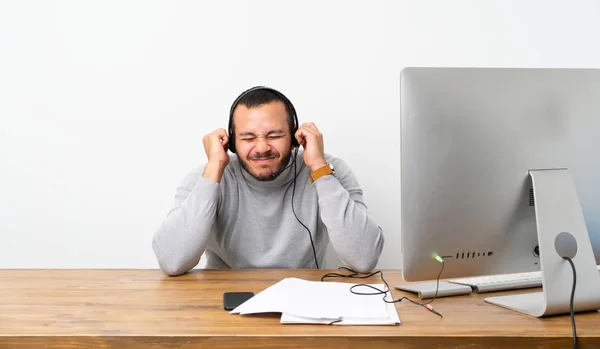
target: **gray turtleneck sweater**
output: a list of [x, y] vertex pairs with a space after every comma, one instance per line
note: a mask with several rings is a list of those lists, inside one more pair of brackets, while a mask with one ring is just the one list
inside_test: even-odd
[[236, 155], [232, 155], [220, 183], [202, 177], [203, 165], [187, 175], [176, 191], [174, 206], [154, 236], [153, 247], [161, 269], [168, 275], [180, 275], [195, 267], [199, 262], [202, 254], [206, 252], [207, 268], [316, 268], [309, 234], [309, 230], [313, 240], [319, 267], [324, 268], [326, 247], [330, 241], [343, 264], [360, 272], [368, 272], [375, 268], [384, 244], [384, 239], [381, 229], [369, 217], [359, 184], [349, 167], [340, 159], [326, 155], [326, 160], [334, 166], [337, 175], [320, 177], [312, 185], [307, 178], [310, 170], [304, 163], [301, 151], [295, 159], [292, 155], [288, 168], [272, 181], [258, 181], [242, 168]]

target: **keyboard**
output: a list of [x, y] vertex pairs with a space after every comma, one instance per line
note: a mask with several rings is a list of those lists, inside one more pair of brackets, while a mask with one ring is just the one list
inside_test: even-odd
[[[472, 287], [475, 293], [480, 293], [501, 291], [540, 287], [542, 286], [541, 271], [531, 272], [508, 274], [463, 278], [449, 279], [448, 282], [458, 284], [470, 286]], [[600, 271], [600, 266], [597, 266], [599, 273]]]

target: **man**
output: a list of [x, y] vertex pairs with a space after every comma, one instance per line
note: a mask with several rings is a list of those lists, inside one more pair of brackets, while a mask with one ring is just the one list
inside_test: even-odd
[[377, 264], [384, 242], [382, 231], [369, 217], [358, 182], [348, 166], [341, 160], [324, 153], [323, 137], [313, 122], [298, 126], [296, 111], [290, 101], [278, 91], [264, 87], [256, 87], [242, 93], [234, 102], [230, 110], [229, 130], [218, 129], [202, 138], [208, 160], [206, 164], [188, 174], [176, 192], [174, 206], [154, 236], [153, 247], [161, 269], [168, 275], [180, 275], [195, 267], [206, 252], [207, 268], [317, 268], [324, 265], [326, 248], [329, 240], [343, 263], [359, 272], [370, 272]]

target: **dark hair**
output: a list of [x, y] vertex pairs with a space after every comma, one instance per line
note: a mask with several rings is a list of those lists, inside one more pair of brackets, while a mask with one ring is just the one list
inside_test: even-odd
[[[290, 101], [280, 93], [268, 88], [254, 88], [242, 93], [240, 98], [237, 99], [232, 106], [231, 111], [231, 116], [233, 119], [233, 112], [238, 105], [243, 105], [249, 108], [256, 108], [269, 103], [278, 101], [283, 103], [285, 107], [288, 124], [292, 131], [295, 125], [294, 111]], [[231, 123], [230, 132], [234, 126], [232, 118]]]

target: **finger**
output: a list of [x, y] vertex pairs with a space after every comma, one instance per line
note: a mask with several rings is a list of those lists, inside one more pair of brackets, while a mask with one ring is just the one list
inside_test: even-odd
[[215, 139], [216, 139], [220, 142], [218, 143], [224, 144], [229, 141], [229, 136], [225, 129], [221, 128], [215, 130], [210, 134], [210, 138], [214, 140]]
[[295, 139], [297, 140], [300, 145], [304, 146], [306, 142], [305, 136], [303, 130], [299, 129], [298, 129], [294, 135]]
[[228, 136], [228, 134], [226, 130], [222, 128], [219, 128], [212, 133], [216, 134], [219, 138], [220, 139], [224, 137], [224, 136]]
[[314, 123], [307, 123], [303, 125], [302, 129], [308, 131], [306, 132], [310, 133], [320, 137], [321, 133]]
[[299, 129], [299, 131], [303, 132], [303, 136], [307, 137], [308, 136], [317, 136], [318, 134], [318, 130], [315, 130], [315, 128], [313, 128], [307, 125], [302, 125]]
[[223, 134], [225, 135], [222, 135], [219, 139], [222, 145], [225, 146], [229, 143], [229, 136], [227, 134]]
[[311, 138], [315, 136], [318, 136], [319, 132], [305, 126], [300, 128], [299, 128], [296, 133], [297, 134], [298, 134], [305, 138]]
[[307, 129], [312, 130], [317, 132], [319, 131], [315, 123], [311, 122], [307, 122], [302, 125], [303, 127], [304, 125]]
[[319, 132], [305, 127], [303, 128], [298, 130], [301, 136], [304, 140], [305, 142], [318, 143], [322, 142], [322, 134]]

